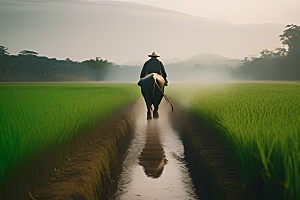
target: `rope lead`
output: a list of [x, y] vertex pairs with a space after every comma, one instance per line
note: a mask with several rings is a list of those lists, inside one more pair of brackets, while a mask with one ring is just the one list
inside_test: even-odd
[[[172, 113], [174, 109], [173, 110], [173, 106], [167, 97], [161, 89], [156, 81], [156, 79], [154, 79], [155, 84], [157, 85], [159, 89], [162, 93], [166, 101], [170, 104], [172, 108]], [[154, 95], [154, 91], [153, 89], [153, 93]], [[154, 88], [155, 88], [155, 87], [154, 86]]]

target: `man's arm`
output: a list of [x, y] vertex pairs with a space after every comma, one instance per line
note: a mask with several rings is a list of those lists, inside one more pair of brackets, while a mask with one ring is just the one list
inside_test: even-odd
[[160, 60], [161, 70], [162, 76], [165, 80], [165, 86], [168, 86], [168, 81], [166, 77], [167, 77], [167, 76], [164, 66]]
[[146, 64], [148, 62], [144, 62], [146, 63], [144, 64], [140, 75], [140, 78], [142, 78], [146, 76], [147, 67]]
[[163, 64], [160, 60], [160, 63], [161, 69], [162, 77], [166, 80], [167, 75]]

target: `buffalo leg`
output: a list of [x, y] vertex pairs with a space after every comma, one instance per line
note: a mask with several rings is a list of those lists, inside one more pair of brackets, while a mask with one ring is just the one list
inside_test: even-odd
[[156, 86], [153, 99], [154, 110], [153, 115], [154, 118], [158, 118], [159, 117], [158, 112], [159, 105], [161, 102], [163, 95], [161, 91], [159, 89], [157, 85]]
[[151, 92], [147, 91], [144, 91], [142, 88], [142, 94], [144, 98], [147, 108], [147, 119], [152, 119], [151, 112], [151, 107], [153, 103], [152, 99], [152, 95]]

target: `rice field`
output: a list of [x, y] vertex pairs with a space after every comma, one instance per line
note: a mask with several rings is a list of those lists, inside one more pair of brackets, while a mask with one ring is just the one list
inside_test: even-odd
[[267, 82], [265, 83], [237, 83], [215, 84], [174, 84], [168, 88], [166, 92], [172, 100], [184, 106], [192, 114], [199, 119], [199, 123], [208, 129], [212, 129], [218, 132], [226, 141], [227, 147], [230, 151], [232, 156], [236, 158], [239, 166], [241, 185], [245, 188], [252, 185], [259, 175], [263, 178], [264, 183], [266, 187], [265, 195], [265, 199], [300, 199], [300, 89], [300, 82]]
[[135, 84], [2, 84], [0, 87], [0, 144], [1, 148], [0, 155], [0, 185], [2, 186], [7, 180], [12, 178], [20, 171], [29, 166], [44, 153], [57, 146], [65, 146], [73, 138], [78, 136], [82, 139], [88, 137], [89, 129], [95, 125], [101, 123], [109, 116], [127, 104], [136, 100], [140, 97], [139, 87]]
[[[261, 176], [267, 188], [265, 196], [271, 199], [300, 199], [300, 92], [300, 82], [267, 82], [265, 83], [237, 83], [215, 84], [172, 84], [166, 88], [166, 94], [175, 102], [184, 106], [191, 114], [195, 116], [204, 127], [217, 131], [224, 139], [232, 157], [236, 158], [239, 166], [241, 185], [246, 188], [254, 184], [257, 177]], [[60, 148], [65, 146], [76, 137], [82, 143], [90, 134], [89, 130], [96, 124], [103, 123], [105, 119], [125, 105], [136, 100], [141, 96], [139, 88], [136, 84], [0, 84], [0, 143], [1, 147], [0, 156], [0, 185], [2, 186], [19, 172], [33, 163], [42, 155], [54, 148], [59, 147], [55, 152], [59, 154]]]

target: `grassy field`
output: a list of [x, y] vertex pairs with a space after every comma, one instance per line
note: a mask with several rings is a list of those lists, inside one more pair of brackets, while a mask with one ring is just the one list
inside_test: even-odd
[[300, 199], [300, 94], [300, 82], [273, 82], [271, 83], [239, 83], [217, 84], [174, 84], [167, 89], [167, 93], [173, 100], [183, 105], [194, 115], [199, 119], [203, 126], [218, 131], [227, 141], [227, 147], [235, 158], [237, 159], [240, 171], [241, 185], [244, 187], [251, 186], [256, 178], [261, 175], [267, 188], [265, 195], [271, 199], [279, 198], [290, 199]]
[[67, 144], [70, 139], [80, 135], [79, 139], [86, 138], [90, 128], [96, 124], [102, 122], [110, 115], [125, 105], [136, 100], [140, 97], [139, 87], [135, 84], [2, 84], [0, 87], [0, 147], [1, 145], [0, 158], [1, 162], [0, 169], [0, 185], [5, 184], [5, 181], [13, 176], [19, 171], [39, 158], [39, 156], [58, 145], [62, 145]]

